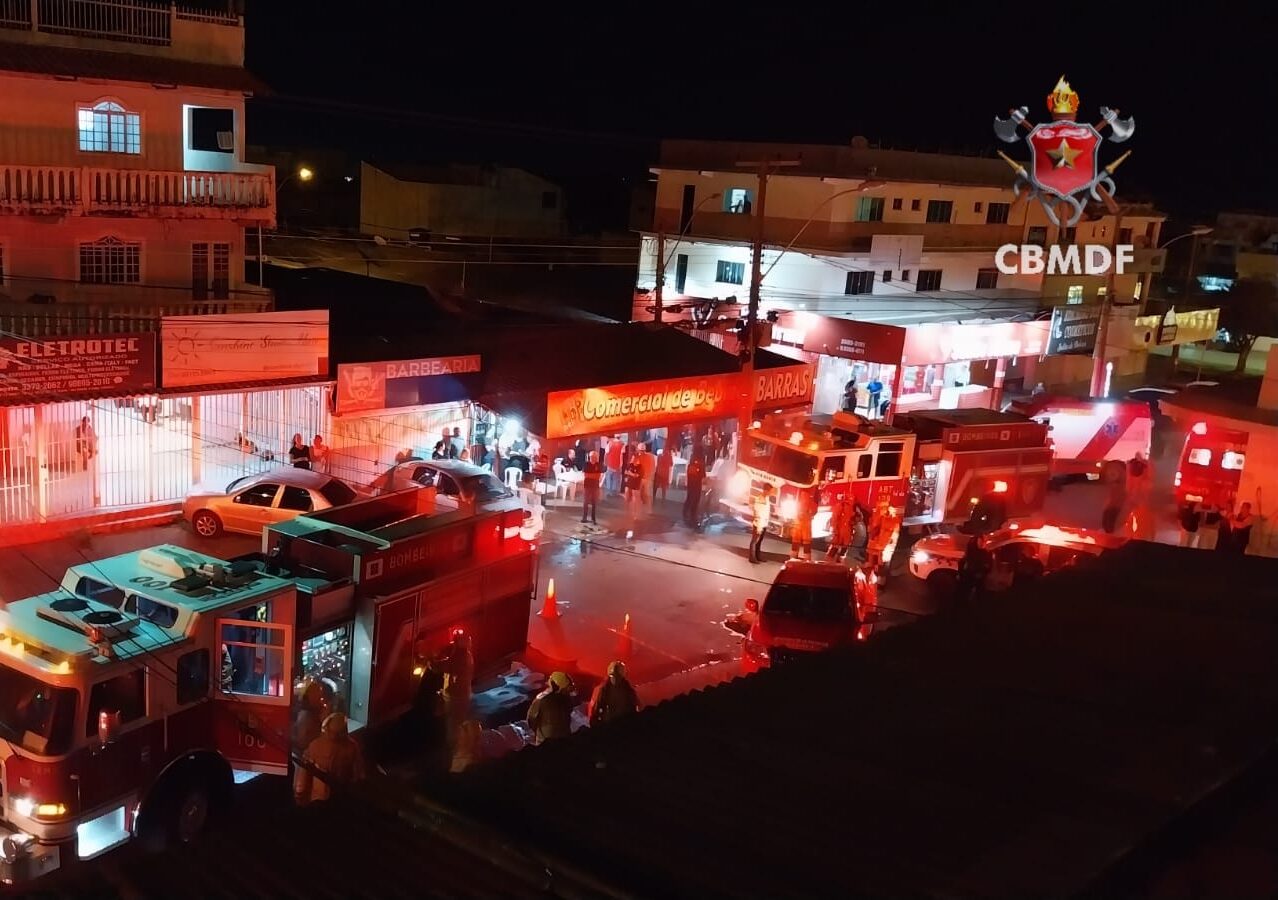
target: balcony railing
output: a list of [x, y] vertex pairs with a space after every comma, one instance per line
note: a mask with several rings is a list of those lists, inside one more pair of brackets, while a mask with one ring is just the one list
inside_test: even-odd
[[274, 177], [271, 171], [256, 173], [190, 172], [43, 166], [0, 165], [0, 212], [23, 214], [42, 213], [69, 215], [137, 214], [164, 217], [237, 219], [270, 226], [274, 224]]
[[[274, 303], [269, 295], [263, 294], [255, 298], [243, 296], [225, 300], [197, 301], [188, 299], [157, 302], [87, 303], [64, 303], [42, 304], [0, 301], [0, 331], [34, 337], [158, 331], [162, 316], [191, 315], [238, 314], [270, 311]], [[129, 288], [117, 287], [122, 292]]]
[[237, 26], [241, 23], [237, 15], [225, 11], [194, 8], [159, 0], [0, 0], [0, 27], [30, 30], [46, 33], [167, 47], [173, 43], [174, 21], [188, 21], [214, 25]]

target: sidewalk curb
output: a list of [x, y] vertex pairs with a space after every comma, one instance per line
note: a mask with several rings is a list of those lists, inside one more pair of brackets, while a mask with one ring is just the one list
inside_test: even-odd
[[0, 548], [10, 547], [62, 539], [67, 537], [117, 533], [148, 527], [168, 525], [181, 520], [181, 502], [174, 502], [93, 515], [51, 520], [39, 523], [22, 524], [0, 527]]

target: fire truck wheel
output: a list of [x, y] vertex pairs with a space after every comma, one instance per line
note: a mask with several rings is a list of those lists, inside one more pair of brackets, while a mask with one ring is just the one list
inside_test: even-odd
[[210, 538], [217, 537], [222, 533], [223, 527], [221, 520], [215, 513], [207, 510], [199, 510], [192, 518], [192, 526], [195, 532], [203, 537]]
[[211, 814], [211, 797], [208, 789], [200, 784], [193, 784], [180, 794], [171, 826], [172, 838], [178, 843], [189, 843], [198, 837], [204, 831]]
[[1125, 464], [1121, 461], [1117, 460], [1111, 460], [1105, 464], [1103, 471], [1103, 480], [1107, 483], [1114, 483], [1125, 478], [1126, 470]]

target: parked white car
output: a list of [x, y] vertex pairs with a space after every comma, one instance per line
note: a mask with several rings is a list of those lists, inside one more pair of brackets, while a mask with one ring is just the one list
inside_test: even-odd
[[311, 512], [347, 504], [359, 499], [360, 493], [336, 477], [304, 469], [286, 467], [258, 474], [243, 476], [232, 481], [224, 491], [194, 491], [183, 503], [183, 516], [196, 533], [204, 537], [216, 537], [225, 531], [257, 535], [268, 525]]

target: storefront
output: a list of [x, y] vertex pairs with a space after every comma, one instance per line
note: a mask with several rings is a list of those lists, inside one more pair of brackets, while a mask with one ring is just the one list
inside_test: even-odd
[[1030, 391], [1041, 375], [1038, 371], [1039, 360], [1048, 352], [1050, 323], [1045, 321], [966, 324], [917, 324], [908, 328], [904, 345], [902, 389], [896, 409], [900, 412], [925, 409], [999, 408], [1004, 392]]

